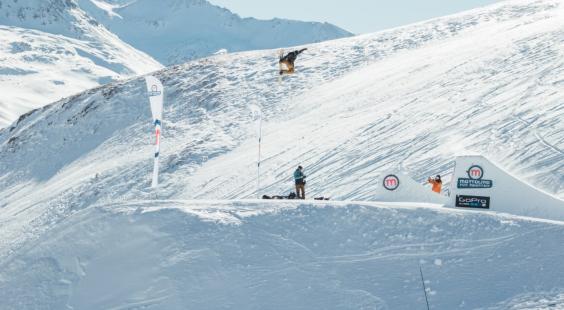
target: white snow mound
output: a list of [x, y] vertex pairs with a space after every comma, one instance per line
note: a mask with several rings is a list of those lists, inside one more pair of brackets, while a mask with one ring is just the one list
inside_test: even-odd
[[[0, 261], [0, 295], [3, 309], [36, 309], [38, 305], [46, 309], [187, 309], [253, 309], [420, 309], [425, 303], [419, 273], [419, 264], [423, 269], [431, 305], [436, 309], [489, 309], [500, 304], [516, 304], [534, 301], [540, 305], [538, 296], [547, 297], [562, 291], [561, 237], [564, 233], [564, 225], [477, 213], [462, 213], [429, 206], [396, 205], [392, 208], [382, 204], [227, 202], [186, 201], [164, 202], [151, 201], [112, 205], [80, 211], [28, 246], [22, 248], [8, 260]], [[564, 307], [562, 298], [551, 298], [552, 310]]]

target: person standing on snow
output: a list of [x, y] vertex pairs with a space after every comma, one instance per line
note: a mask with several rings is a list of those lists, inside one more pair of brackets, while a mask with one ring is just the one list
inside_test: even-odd
[[430, 177], [429, 176], [428, 181], [431, 185], [432, 183], [432, 191], [436, 193], [440, 194], [442, 189], [442, 183], [441, 176], [439, 175], [437, 175], [434, 179]]
[[305, 199], [305, 180], [306, 176], [303, 173], [303, 168], [302, 166], [298, 166], [294, 173], [294, 177], [296, 190], [297, 198], [300, 199]]
[[[286, 74], [290, 74], [294, 73], [294, 63], [298, 55], [304, 52], [308, 48], [304, 48], [304, 49], [294, 51], [289, 53], [285, 56], [281, 56], [279, 61], [280, 69], [280, 75]], [[282, 67], [285, 66], [285, 69]]]

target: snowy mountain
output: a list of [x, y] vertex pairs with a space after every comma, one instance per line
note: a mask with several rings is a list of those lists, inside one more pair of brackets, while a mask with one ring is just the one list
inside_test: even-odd
[[2, 12], [0, 16], [0, 24], [5, 25], [38, 30], [54, 34], [58, 34], [73, 38], [91, 37], [95, 37], [98, 32], [103, 33], [104, 31], [94, 19], [89, 16], [82, 10], [78, 6], [74, 0], [49, 0], [45, 1], [35, 0], [26, 0], [10, 1], [2, 0], [0, 3], [0, 8]]
[[72, 1], [41, 1], [21, 0], [19, 1], [0, 1], [0, 37], [0, 56], [3, 61], [0, 67], [0, 128], [7, 126], [17, 119], [22, 114], [60, 99], [109, 82], [158, 70], [163, 67], [157, 61], [122, 41], [90, 17]]
[[[0, 134], [0, 298], [7, 309], [61, 308], [92, 309], [108, 308], [201, 309], [424, 309], [419, 266], [424, 268], [432, 309], [558, 309], [564, 307], [562, 252], [563, 221], [552, 219], [535, 219], [489, 211], [468, 211], [412, 202], [373, 202], [387, 170], [402, 170], [422, 184], [429, 175], [442, 174], [448, 186], [454, 169], [453, 157], [461, 153], [481, 153], [510, 171], [518, 179], [564, 199], [564, 94], [562, 87], [564, 68], [564, 3], [553, 0], [518, 0], [378, 33], [316, 44], [297, 61], [297, 74], [278, 80], [274, 50], [219, 55], [164, 69], [156, 74], [165, 84], [165, 103], [161, 157], [161, 187], [154, 191], [149, 188], [153, 159], [151, 116], [143, 78], [135, 78], [96, 88], [29, 113]], [[299, 163], [306, 167], [308, 196], [330, 196], [335, 202], [266, 202], [247, 199], [256, 197], [257, 125], [250, 115], [250, 105], [259, 106], [264, 113], [260, 194], [285, 194], [292, 190], [292, 172]]]
[[156, 59], [162, 63], [169, 64], [210, 55], [221, 50], [237, 51], [270, 48], [311, 43], [352, 35], [332, 25], [283, 20], [261, 21], [250, 18], [242, 19], [228, 11], [201, 0], [133, 1], [74, 0], [32, 0], [0, 1], [0, 23], [1, 27], [0, 56], [4, 61], [0, 73], [3, 94], [0, 98], [0, 128], [7, 126], [24, 113], [68, 96], [105, 83], [154, 71], [163, 68]]
[[85, 41], [39, 31], [15, 27], [0, 26], [0, 56], [3, 60], [0, 70], [0, 128], [6, 127], [14, 121], [21, 115], [39, 107], [97, 86], [128, 77], [153, 71], [162, 67], [159, 63], [148, 56], [116, 40], [103, 42], [97, 41]]
[[214, 5], [204, 0], [163, 0], [159, 1], [147, 0], [80, 0], [79, 3], [82, 8], [123, 40], [152, 56], [164, 64], [177, 64], [193, 59], [211, 55], [220, 50], [226, 49], [230, 52], [263, 49], [269, 49], [324, 41], [351, 36], [351, 33], [330, 24], [324, 23], [293, 21], [281, 19], [267, 20], [259, 20], [252, 18], [242, 18], [226, 9]]

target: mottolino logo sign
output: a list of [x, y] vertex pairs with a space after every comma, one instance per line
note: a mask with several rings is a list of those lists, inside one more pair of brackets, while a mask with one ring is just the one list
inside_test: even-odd
[[472, 208], [489, 209], [490, 207], [490, 197], [476, 196], [461, 195], [457, 195], [456, 198], [456, 207]]
[[383, 180], [383, 185], [387, 190], [392, 191], [396, 190], [399, 187], [400, 183], [399, 178], [395, 175], [387, 175]]
[[459, 178], [456, 186], [460, 189], [473, 189], [488, 188], [492, 188], [493, 184], [492, 180], [483, 179], [484, 171], [482, 167], [477, 165], [472, 165], [467, 171], [468, 178]]

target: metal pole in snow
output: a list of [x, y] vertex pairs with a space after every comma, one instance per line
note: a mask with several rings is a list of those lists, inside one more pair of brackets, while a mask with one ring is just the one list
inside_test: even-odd
[[158, 187], [159, 164], [160, 146], [161, 126], [160, 121], [156, 121], [155, 124], [155, 129], [156, 141], [155, 146], [154, 165], [152, 183], [152, 188], [154, 188]]
[[259, 114], [259, 129], [258, 148], [258, 153], [257, 172], [257, 199], [260, 199], [260, 172], [261, 156], [261, 152], [262, 132], [262, 114]]
[[249, 107], [251, 111], [251, 115], [254, 122], [258, 116], [258, 148], [257, 171], [257, 189], [256, 191], [257, 195], [257, 199], [260, 199], [260, 176], [261, 154], [262, 132], [262, 112], [259, 106], [255, 105], [250, 105]]
[[428, 298], [426, 290], [425, 282], [424, 279], [421, 265], [419, 265], [420, 269], [420, 273], [423, 287], [425, 296], [426, 303], [427, 309], [428, 310], [430, 309], [429, 304]]

